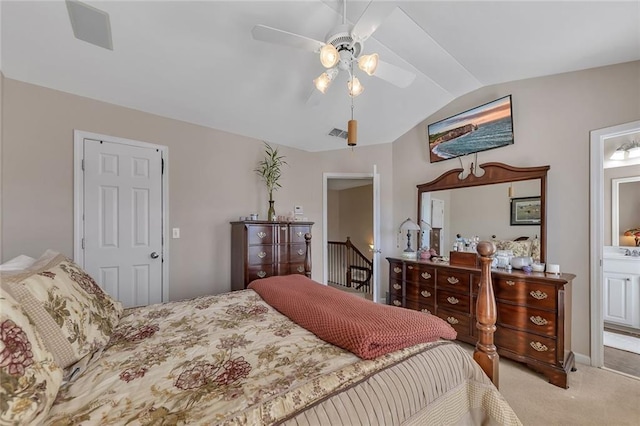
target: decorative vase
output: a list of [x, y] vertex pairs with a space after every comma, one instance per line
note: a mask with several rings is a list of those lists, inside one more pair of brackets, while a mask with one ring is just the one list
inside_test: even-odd
[[267, 220], [274, 221], [276, 218], [274, 206], [274, 202], [273, 200], [269, 200], [269, 207], [267, 215]]

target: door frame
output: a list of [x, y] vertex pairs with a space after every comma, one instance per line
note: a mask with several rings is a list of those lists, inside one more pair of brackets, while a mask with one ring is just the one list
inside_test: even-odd
[[169, 188], [168, 167], [168, 147], [151, 143], [95, 133], [74, 129], [73, 189], [74, 207], [73, 205], [74, 219], [73, 254], [75, 263], [84, 269], [84, 249], [81, 244], [84, 237], [84, 175], [82, 162], [84, 155], [84, 139], [91, 139], [143, 148], [156, 149], [161, 152], [163, 161], [163, 169], [161, 177], [162, 211], [162, 264], [162, 302], [169, 302], [169, 251], [168, 226], [169, 222], [168, 211]]
[[590, 332], [591, 341], [590, 350], [590, 365], [598, 368], [604, 367], [604, 353], [603, 332], [604, 328], [603, 307], [603, 268], [604, 224], [604, 148], [605, 140], [610, 138], [624, 135], [640, 131], [640, 120], [619, 125], [591, 131], [590, 136], [590, 232]]
[[378, 303], [380, 299], [380, 257], [381, 252], [378, 248], [380, 247], [380, 181], [376, 164], [373, 168], [373, 173], [323, 173], [323, 233], [322, 237], [323, 253], [323, 283], [328, 285], [328, 211], [327, 206], [328, 198], [328, 181], [332, 179], [353, 179], [358, 180], [367, 179], [371, 179], [373, 184], [373, 240], [374, 247], [372, 251], [373, 255], [373, 272], [372, 276], [373, 286], [372, 293], [374, 302]]

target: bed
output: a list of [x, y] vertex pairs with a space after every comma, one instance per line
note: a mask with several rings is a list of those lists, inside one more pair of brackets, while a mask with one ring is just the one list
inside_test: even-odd
[[[497, 361], [487, 336], [491, 336], [491, 308], [479, 320], [480, 347], [473, 359], [452, 340], [448, 324], [433, 316], [394, 307], [379, 305], [314, 282], [303, 275], [268, 278], [254, 282], [249, 289], [224, 294], [123, 310], [120, 304], [109, 297], [80, 267], [60, 254], [11, 273], [2, 270], [0, 306], [2, 347], [0, 357], [2, 424], [99, 425], [221, 424], [226, 425], [300, 425], [375, 424], [398, 425], [451, 424], [520, 424], [516, 416], [480, 365], [497, 381]], [[397, 333], [354, 335], [340, 327], [362, 328], [366, 321], [383, 323], [387, 316], [398, 325]], [[313, 332], [297, 324], [311, 318], [322, 325]], [[367, 316], [354, 325], [349, 317], [358, 318], [361, 311]]]

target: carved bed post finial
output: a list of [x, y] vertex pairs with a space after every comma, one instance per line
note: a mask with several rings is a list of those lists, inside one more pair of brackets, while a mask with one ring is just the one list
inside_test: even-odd
[[311, 239], [312, 237], [310, 233], [305, 233], [304, 237], [306, 245], [305, 252], [304, 268], [306, 277], [311, 278]]
[[479, 336], [474, 353], [473, 358], [482, 368], [487, 375], [492, 381], [497, 388], [499, 384], [499, 357], [494, 344], [494, 333], [496, 329], [497, 310], [496, 305], [491, 278], [491, 264], [492, 260], [491, 256], [495, 253], [496, 247], [492, 242], [482, 241], [477, 245], [477, 251], [480, 256], [481, 266], [481, 277], [476, 309], [478, 336]]

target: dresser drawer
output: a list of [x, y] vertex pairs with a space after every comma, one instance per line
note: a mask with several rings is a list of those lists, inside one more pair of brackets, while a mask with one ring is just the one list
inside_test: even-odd
[[247, 273], [247, 279], [249, 283], [254, 280], [267, 277], [274, 276], [274, 270], [273, 265], [260, 265], [262, 266], [249, 267]]
[[555, 287], [535, 282], [527, 282], [514, 278], [497, 278], [494, 285], [496, 298], [522, 305], [527, 305], [537, 308], [557, 310], [556, 305], [557, 304]]
[[406, 298], [405, 308], [406, 308], [427, 313], [435, 313], [435, 300], [431, 299], [432, 300], [418, 300]]
[[410, 299], [417, 302], [422, 301], [427, 302], [431, 301], [431, 302], [435, 301], [435, 296], [436, 294], [434, 286], [430, 286], [426, 285], [418, 287], [417, 284], [407, 283], [407, 287], [406, 296], [408, 300]]
[[433, 267], [429, 267], [425, 265], [417, 264], [406, 264], [406, 281], [409, 281], [420, 284], [420, 286], [425, 285], [429, 285], [433, 286], [435, 283], [435, 270]]
[[440, 289], [454, 289], [458, 291], [469, 293], [470, 287], [470, 274], [465, 271], [460, 271], [444, 268], [437, 271], [437, 287]]
[[280, 247], [281, 261], [285, 261], [285, 259], [293, 263], [304, 263], [306, 246], [303, 244], [293, 244], [289, 245], [284, 245]]
[[437, 302], [438, 308], [443, 308], [460, 312], [467, 314], [471, 313], [470, 312], [470, 296], [466, 294], [461, 293], [442, 290], [438, 289], [437, 296]]
[[451, 325], [458, 333], [465, 336], [470, 334], [470, 316], [459, 312], [443, 309], [438, 306], [437, 312], [437, 316], [441, 318]]
[[544, 337], [521, 331], [513, 330], [503, 327], [498, 327], [494, 337], [495, 344], [498, 348], [502, 348], [510, 350], [518, 354], [534, 358], [547, 363], [556, 364], [556, 343], [555, 339]]
[[273, 244], [275, 240], [274, 239], [274, 225], [247, 225], [247, 240], [249, 245], [262, 244]]
[[269, 265], [274, 263], [273, 246], [258, 245], [248, 247], [248, 252], [247, 261], [249, 265]]
[[391, 294], [390, 292], [388, 304], [394, 306], [400, 307], [404, 306], [402, 294]]
[[288, 273], [291, 274], [305, 274], [304, 263], [292, 263], [288, 264]]
[[305, 241], [304, 237], [306, 233], [310, 233], [311, 227], [307, 225], [290, 225], [289, 228], [290, 232], [289, 239], [289, 243], [300, 243], [304, 246]]
[[401, 280], [399, 279], [390, 279], [389, 286], [389, 291], [390, 295], [401, 297], [402, 295], [403, 284]]
[[552, 337], [556, 337], [556, 316], [555, 312], [551, 312], [528, 307], [519, 306], [502, 303], [497, 303], [497, 323], [504, 324], [517, 328], [540, 334], [543, 334]]
[[390, 262], [390, 267], [389, 272], [390, 280], [393, 280], [402, 281], [403, 277], [403, 270], [402, 263], [398, 262]]

